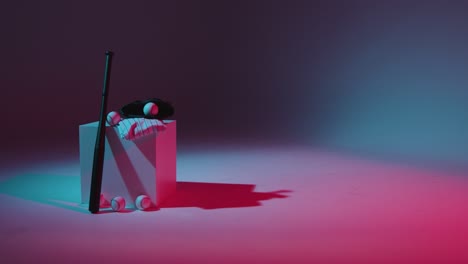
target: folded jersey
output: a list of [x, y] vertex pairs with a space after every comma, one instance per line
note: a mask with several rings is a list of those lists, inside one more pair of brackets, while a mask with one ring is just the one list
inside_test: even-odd
[[124, 119], [120, 121], [118, 125], [116, 126], [119, 132], [120, 138], [128, 140], [133, 140], [142, 137], [142, 136], [154, 134], [166, 130], [166, 125], [162, 121], [157, 119], [135, 118], [127, 118], [129, 119]]

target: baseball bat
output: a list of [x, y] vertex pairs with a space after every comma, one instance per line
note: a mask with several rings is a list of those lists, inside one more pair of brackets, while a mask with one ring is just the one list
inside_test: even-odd
[[106, 56], [104, 78], [102, 97], [100, 112], [100, 117], [98, 123], [98, 127], [96, 140], [94, 154], [92, 173], [91, 182], [89, 204], [89, 211], [94, 214], [99, 213], [100, 204], [100, 200], [102, 181], [103, 168], [104, 162], [105, 141], [106, 121], [106, 117], [107, 101], [109, 90], [109, 85], [113, 52], [107, 50], [105, 54]]

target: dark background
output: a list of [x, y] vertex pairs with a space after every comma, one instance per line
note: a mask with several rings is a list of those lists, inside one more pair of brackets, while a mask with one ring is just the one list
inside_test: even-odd
[[179, 144], [222, 142], [266, 142], [271, 145], [289, 143], [349, 150], [365, 154], [423, 161], [463, 164], [468, 163], [468, 105], [468, 4], [462, 1], [222, 1], [19, 1], [2, 2], [0, 10], [1, 48], [0, 81], [3, 115], [1, 134], [2, 154], [63, 146], [78, 150], [78, 125], [98, 120], [104, 65], [104, 51], [110, 49], [115, 52], [109, 101], [109, 112], [133, 100], [157, 97], [171, 101], [176, 109]]

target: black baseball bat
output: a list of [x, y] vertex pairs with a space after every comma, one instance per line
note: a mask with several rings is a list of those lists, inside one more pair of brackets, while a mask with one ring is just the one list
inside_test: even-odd
[[107, 101], [109, 90], [109, 85], [111, 69], [111, 65], [113, 53], [110, 51], [105, 52], [106, 57], [103, 88], [100, 115], [94, 153], [93, 165], [91, 182], [89, 204], [89, 211], [94, 214], [99, 212], [100, 204], [100, 200], [104, 159], [105, 144], [106, 118]]

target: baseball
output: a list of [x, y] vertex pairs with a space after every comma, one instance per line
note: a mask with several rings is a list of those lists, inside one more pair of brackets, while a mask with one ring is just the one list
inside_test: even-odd
[[116, 196], [118, 197], [114, 197], [111, 201], [111, 204], [112, 210], [117, 212], [123, 210], [125, 207], [126, 203], [124, 198], [120, 196]]
[[145, 210], [151, 207], [152, 203], [150, 198], [146, 195], [141, 195], [137, 197], [135, 203], [136, 207], [140, 210]]
[[119, 113], [115, 111], [111, 111], [113, 112], [108, 113], [106, 122], [111, 126], [114, 126], [118, 124], [121, 120], [121, 117]]
[[143, 110], [144, 114], [147, 115], [155, 115], [157, 114], [159, 110], [157, 105], [154, 103], [150, 102], [146, 104], [145, 103]]

